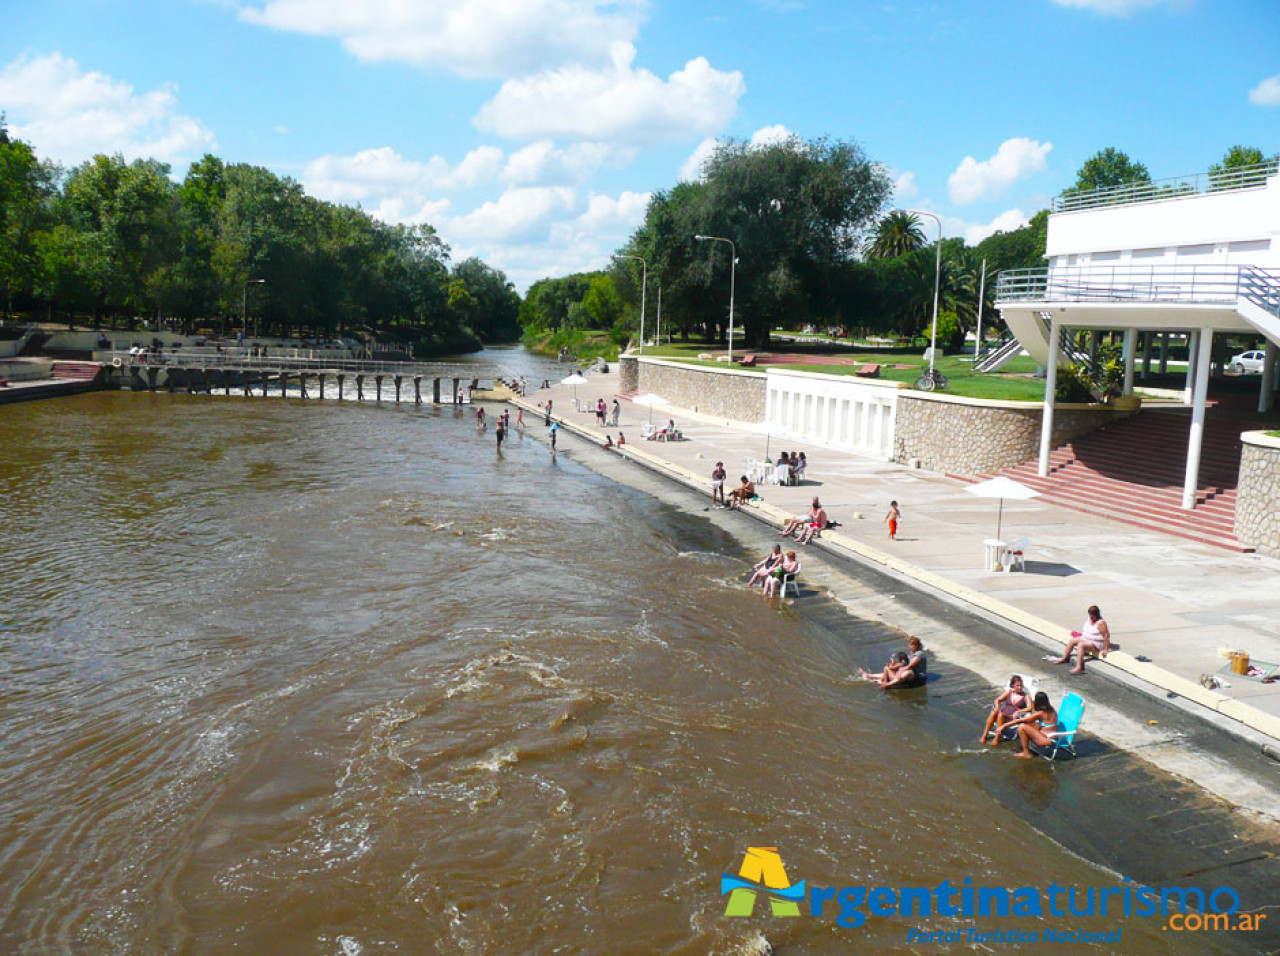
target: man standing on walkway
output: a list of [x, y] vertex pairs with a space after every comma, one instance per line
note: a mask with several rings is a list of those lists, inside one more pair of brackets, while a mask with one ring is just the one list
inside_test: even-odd
[[545, 407], [544, 426], [550, 427], [551, 423], [552, 405], [552, 400], [548, 399]]
[[726, 473], [723, 462], [718, 461], [716, 464], [711, 476], [711, 485], [712, 507], [724, 507], [726, 503], [723, 489]]

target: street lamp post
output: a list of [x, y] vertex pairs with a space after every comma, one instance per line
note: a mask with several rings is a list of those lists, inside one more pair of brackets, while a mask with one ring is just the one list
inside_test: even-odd
[[[266, 280], [260, 279], [251, 279], [245, 280], [242, 295], [242, 330], [247, 333], [247, 286], [250, 284], [265, 284]], [[259, 334], [260, 332], [260, 323], [259, 325]]]
[[659, 280], [658, 286], [657, 309], [656, 326], [657, 330], [655, 338], [658, 346], [661, 347], [661, 315], [662, 293], [662, 287]]
[[635, 255], [628, 255], [616, 254], [611, 257], [617, 259], [628, 259], [640, 261], [643, 267], [642, 276], [642, 296], [640, 320], [640, 344], [639, 351], [642, 355], [644, 348], [645, 304], [647, 289], [647, 261], [642, 257]]
[[736, 247], [732, 240], [727, 238], [701, 235], [694, 235], [695, 241], [716, 241], [728, 243], [731, 248], [731, 293], [729, 315], [728, 346], [727, 364], [731, 366], [733, 362], [734, 310], [734, 304], [736, 277]]
[[906, 210], [910, 215], [927, 216], [934, 219], [938, 227], [938, 234], [932, 321], [931, 343], [929, 357], [930, 375], [932, 379], [935, 362], [937, 323], [938, 315], [942, 230], [942, 224], [939, 216], [931, 212], [920, 210]]
[[974, 359], [974, 370], [978, 371], [976, 367], [980, 359], [982, 343], [982, 316], [984, 304], [986, 269], [986, 260], [984, 256], [981, 266], [980, 288], [977, 306], [976, 321], [976, 337]]

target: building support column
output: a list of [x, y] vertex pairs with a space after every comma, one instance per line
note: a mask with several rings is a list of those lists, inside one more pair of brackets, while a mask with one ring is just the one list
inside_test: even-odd
[[1130, 396], [1133, 392], [1135, 355], [1137, 332], [1134, 328], [1125, 329], [1123, 346], [1124, 356], [1124, 372], [1123, 395]]
[[1207, 328], [1196, 333], [1197, 346], [1195, 354], [1189, 354], [1189, 364], [1195, 366], [1194, 398], [1182, 502], [1182, 509], [1191, 510], [1195, 507], [1204, 428], [1205, 410], [1209, 377], [1208, 366], [1211, 356], [1213, 329]]
[[1183, 404], [1192, 404], [1196, 385], [1197, 375], [1202, 372], [1196, 359], [1202, 334], [1200, 330], [1187, 332], [1187, 366], [1184, 384], [1184, 391]]
[[1167, 374], [1168, 353], [1169, 341], [1169, 332], [1162, 332], [1161, 338], [1159, 372], [1162, 376]]
[[1058, 365], [1060, 330], [1056, 313], [1050, 321], [1049, 349], [1047, 359], [1045, 381], [1045, 393], [1043, 405], [1040, 450], [1038, 468], [1038, 476], [1048, 477], [1053, 431], [1053, 422], [1056, 399], [1055, 393]]
[[1268, 339], [1265, 344], [1263, 369], [1262, 370], [1258, 412], [1269, 412], [1274, 406], [1274, 396], [1276, 385], [1277, 358], [1280, 350], [1275, 343]]
[[1142, 338], [1142, 369], [1140, 377], [1144, 382], [1150, 374], [1153, 332], [1148, 331], [1143, 333]]

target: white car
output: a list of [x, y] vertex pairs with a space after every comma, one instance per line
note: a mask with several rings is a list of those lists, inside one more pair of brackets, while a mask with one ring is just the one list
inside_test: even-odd
[[1261, 372], [1264, 364], [1264, 352], [1260, 350], [1251, 350], [1232, 357], [1229, 364], [1230, 371], [1237, 373]]

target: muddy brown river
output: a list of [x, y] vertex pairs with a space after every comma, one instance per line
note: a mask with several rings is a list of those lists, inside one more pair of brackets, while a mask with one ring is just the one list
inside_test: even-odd
[[805, 953], [938, 948], [907, 943], [909, 930], [1122, 931], [1122, 952], [1250, 952], [1240, 936], [1167, 933], [1160, 918], [874, 916], [855, 929], [826, 916], [771, 917], [762, 898], [751, 918], [726, 917], [720, 874], [737, 874], [747, 847], [776, 847], [792, 881], [827, 887], [933, 887], [944, 880], [1002, 887], [1123, 887], [1122, 875], [1082, 858], [997, 802], [982, 776], [1000, 777], [1052, 810], [1066, 767], [984, 759], [978, 772], [940, 737], [927, 691], [890, 699], [848, 678], [868, 642], [882, 659], [901, 637], [848, 614], [766, 603], [741, 586], [746, 551], [706, 521], [586, 468], [566, 438], [555, 461], [532, 433], [516, 434], [501, 453], [461, 410], [256, 399], [103, 393], [0, 408], [0, 728], [0, 950], [17, 953], [747, 953]]

